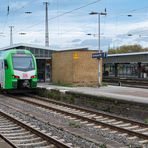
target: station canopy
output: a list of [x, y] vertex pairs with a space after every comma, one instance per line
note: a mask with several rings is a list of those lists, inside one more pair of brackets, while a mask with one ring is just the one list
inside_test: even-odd
[[136, 53], [131, 53], [117, 54], [109, 54], [106, 59], [103, 59], [103, 63], [135, 63], [139, 62], [146, 63], [148, 62], [148, 52], [134, 52]]
[[8, 46], [6, 47], [0, 48], [0, 50], [4, 50], [17, 49], [21, 49], [25, 50], [23, 49], [31, 51], [32, 55], [33, 53], [37, 60], [38, 59], [51, 59], [52, 55], [52, 52], [54, 52], [54, 50], [52, 50], [48, 47], [36, 45], [30, 44], [18, 43], [20, 44], [13, 44], [12, 46]]

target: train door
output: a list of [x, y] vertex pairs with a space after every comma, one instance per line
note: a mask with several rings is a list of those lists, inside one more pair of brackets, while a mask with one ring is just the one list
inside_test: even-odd
[[4, 60], [0, 59], [0, 87], [4, 88], [5, 80], [5, 73]]

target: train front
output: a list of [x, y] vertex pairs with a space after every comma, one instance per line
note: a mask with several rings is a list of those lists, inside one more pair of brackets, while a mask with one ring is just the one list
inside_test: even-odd
[[14, 90], [15, 88], [17, 89], [21, 89], [28, 88], [26, 89], [32, 88], [36, 88], [37, 84], [37, 74], [36, 61], [34, 57], [30, 52], [30, 54], [26, 53], [28, 54], [23, 53], [25, 54], [21, 54], [15, 53], [17, 54], [13, 54], [12, 57], [13, 73], [12, 77], [13, 77], [12, 83]]

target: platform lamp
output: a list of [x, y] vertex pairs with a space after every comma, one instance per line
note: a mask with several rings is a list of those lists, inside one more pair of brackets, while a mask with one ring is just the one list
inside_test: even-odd
[[20, 32], [19, 35], [26, 35], [26, 33], [24, 32]]
[[[98, 53], [101, 53], [100, 46], [100, 16], [103, 15], [101, 16], [106, 16], [107, 15], [106, 10], [105, 8], [105, 12], [92, 12], [88, 14], [91, 15], [98, 15], [98, 25], [97, 23], [98, 29]], [[100, 57], [98, 60], [98, 78], [99, 86], [101, 83], [101, 72], [100, 61]]]

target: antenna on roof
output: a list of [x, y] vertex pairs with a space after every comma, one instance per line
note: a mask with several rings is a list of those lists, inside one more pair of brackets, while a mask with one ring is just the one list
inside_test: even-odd
[[13, 30], [14, 26], [9, 26], [10, 30], [10, 46], [13, 45]]
[[104, 11], [105, 11], [105, 14], [107, 12], [106, 7]]
[[9, 15], [9, 11], [10, 11], [9, 5], [8, 4], [7, 11], [7, 17]]

